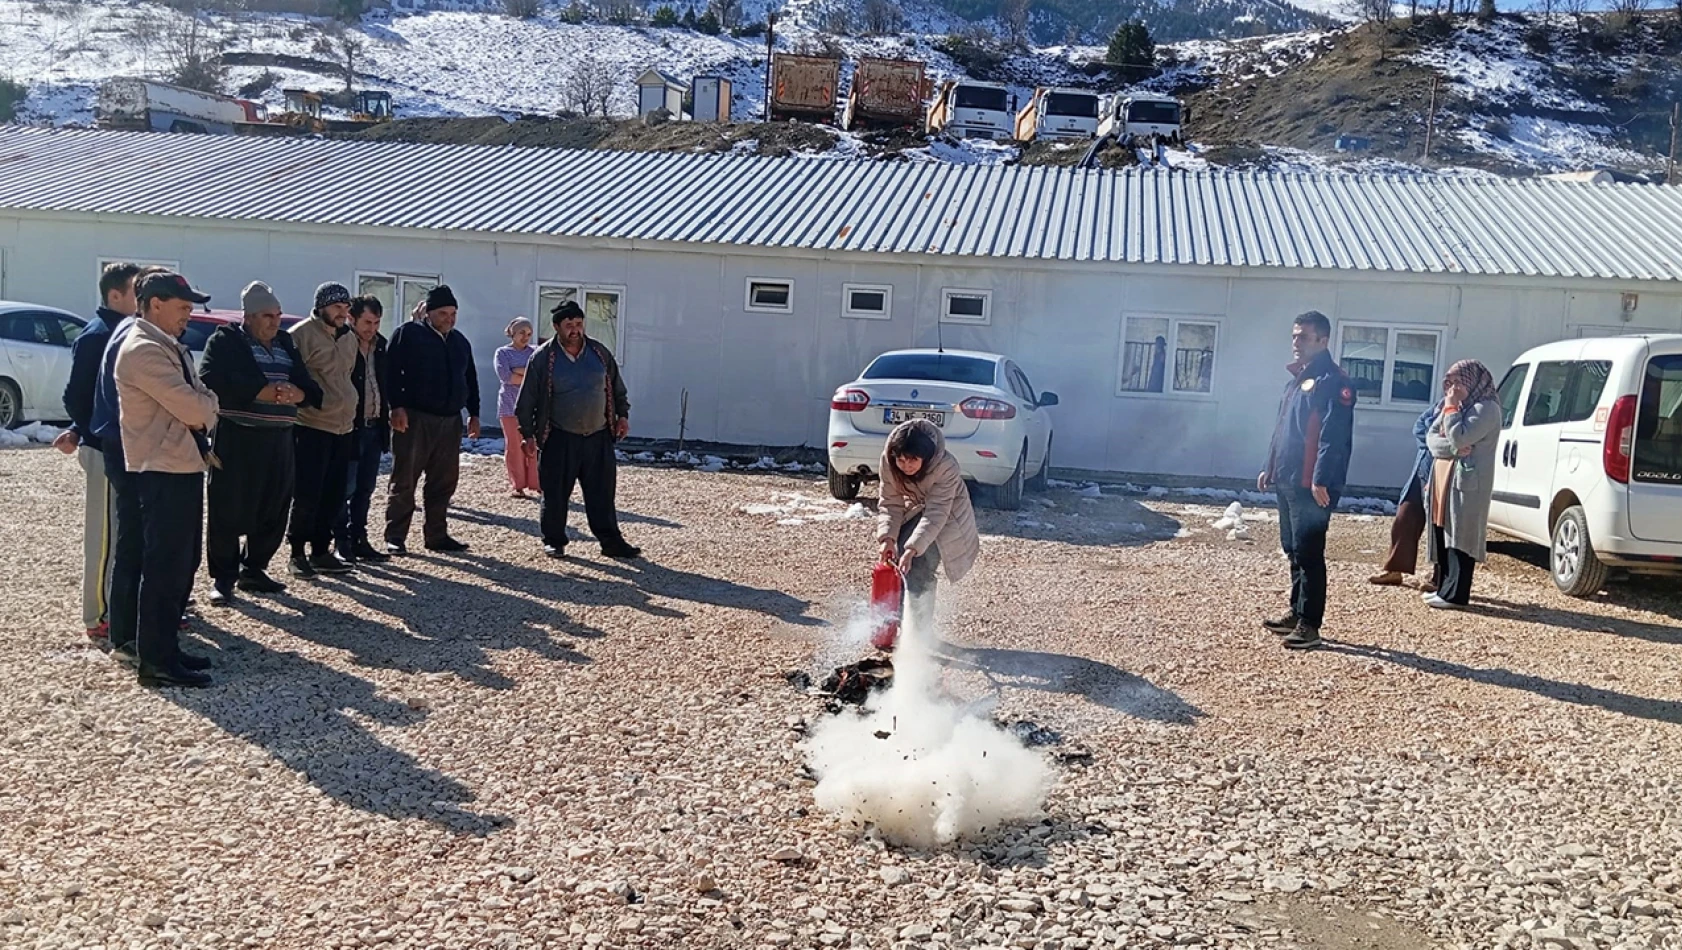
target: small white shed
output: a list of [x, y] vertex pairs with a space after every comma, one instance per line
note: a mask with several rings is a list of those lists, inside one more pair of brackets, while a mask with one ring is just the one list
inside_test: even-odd
[[647, 115], [663, 110], [674, 118], [682, 118], [684, 114], [683, 102], [685, 87], [676, 79], [658, 70], [649, 69], [638, 78], [639, 106], [638, 115]]
[[731, 122], [732, 86], [730, 79], [715, 76], [697, 76], [693, 82], [692, 108], [694, 121], [727, 123]]

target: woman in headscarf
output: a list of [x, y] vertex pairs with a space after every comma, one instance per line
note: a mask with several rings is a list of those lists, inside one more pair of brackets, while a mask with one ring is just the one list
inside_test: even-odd
[[534, 351], [530, 345], [534, 330], [532, 322], [523, 315], [512, 320], [504, 330], [511, 344], [500, 348], [495, 352], [495, 368], [500, 381], [498, 413], [505, 440], [505, 462], [513, 497], [526, 498], [528, 490], [541, 494], [536, 454], [525, 452], [515, 412], [520, 389], [525, 377], [526, 368]]
[[1426, 508], [1431, 522], [1429, 553], [1437, 589], [1425, 595], [1425, 603], [1436, 608], [1461, 608], [1469, 603], [1475, 564], [1485, 560], [1488, 515], [1493, 491], [1502, 416], [1495, 381], [1482, 362], [1467, 360], [1454, 364], [1445, 376], [1442, 412], [1426, 434], [1432, 465], [1426, 489]]
[[1415, 465], [1397, 503], [1397, 511], [1391, 527], [1391, 542], [1387, 556], [1379, 572], [1369, 578], [1369, 583], [1382, 586], [1399, 586], [1416, 572], [1420, 541], [1427, 523], [1424, 497], [1432, 466], [1432, 457], [1427, 442], [1427, 435], [1441, 413], [1443, 403], [1439, 400], [1419, 416], [1415, 423], [1414, 434], [1418, 447]]
[[979, 554], [979, 537], [973, 508], [956, 458], [945, 449], [943, 433], [931, 421], [915, 420], [897, 427], [889, 436], [881, 464], [881, 501], [877, 525], [882, 561], [897, 564], [905, 575], [907, 598], [929, 618], [936, 581], [936, 569], [943, 565], [948, 579], [959, 582], [972, 567]]

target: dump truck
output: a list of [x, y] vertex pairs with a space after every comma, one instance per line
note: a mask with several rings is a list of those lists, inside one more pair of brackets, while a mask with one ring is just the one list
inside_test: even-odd
[[233, 133], [239, 124], [256, 120], [262, 116], [262, 107], [254, 103], [151, 80], [135, 78], [114, 78], [104, 83], [97, 98], [95, 110], [96, 124], [99, 128], [121, 130], [224, 134]]
[[1006, 87], [998, 84], [948, 80], [938, 86], [928, 112], [926, 130], [930, 134], [942, 134], [957, 138], [1008, 139], [1012, 137], [1015, 109], [1012, 95]]
[[1151, 93], [1116, 94], [1106, 102], [1103, 118], [1098, 127], [1098, 136], [1113, 139], [1126, 147], [1154, 146], [1160, 144], [1179, 144], [1182, 140], [1182, 126], [1188, 115], [1182, 103], [1173, 97]]
[[842, 117], [842, 129], [915, 127], [925, 120], [924, 103], [927, 91], [923, 63], [919, 61], [862, 57], [856, 66]]
[[839, 79], [840, 63], [837, 59], [791, 54], [777, 53], [772, 56], [770, 110], [769, 120], [774, 121], [799, 119], [834, 124], [836, 115], [836, 93]]
[[1089, 139], [1096, 136], [1100, 114], [1100, 96], [1093, 91], [1065, 88], [1041, 87], [1036, 89], [1028, 103], [1016, 116], [1015, 136], [1018, 141], [1031, 142], [1041, 138], [1070, 140]]

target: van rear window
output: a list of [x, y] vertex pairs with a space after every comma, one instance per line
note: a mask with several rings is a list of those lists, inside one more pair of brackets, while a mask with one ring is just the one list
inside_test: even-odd
[[1610, 373], [1612, 363], [1605, 361], [1540, 362], [1537, 368], [1524, 414], [1523, 425], [1528, 426], [1548, 425], [1584, 421], [1593, 416]]
[[1632, 472], [1632, 478], [1641, 482], [1682, 483], [1682, 356], [1656, 356], [1648, 362], [1638, 408]]

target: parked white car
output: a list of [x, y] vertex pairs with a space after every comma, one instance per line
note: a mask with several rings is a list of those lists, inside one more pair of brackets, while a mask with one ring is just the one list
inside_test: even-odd
[[996, 508], [1019, 509], [1025, 485], [1042, 491], [1049, 476], [1054, 431], [1050, 408], [1059, 404], [1055, 393], [1035, 391], [1021, 367], [1002, 355], [966, 351], [906, 350], [884, 353], [871, 362], [858, 379], [841, 387], [832, 398], [829, 429], [829, 479], [832, 496], [842, 500], [855, 499], [864, 481], [878, 479], [880, 459], [889, 433], [903, 422], [921, 418], [938, 425], [966, 480], [986, 487]]
[[62, 310], [32, 304], [0, 301], [0, 427], [11, 428], [28, 421], [62, 422], [68, 419], [62, 399], [71, 368], [71, 345], [85, 326], [83, 319]]
[[1636, 573], [1682, 572], [1682, 334], [1568, 339], [1535, 348], [1520, 356], [1500, 383], [1503, 428], [1490, 521], [1491, 528], [1524, 540], [1549, 546], [1552, 578], [1560, 590], [1572, 596], [1590, 596], [1603, 588], [1612, 567]]

